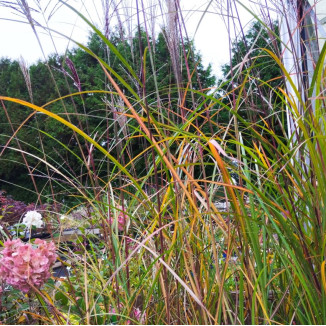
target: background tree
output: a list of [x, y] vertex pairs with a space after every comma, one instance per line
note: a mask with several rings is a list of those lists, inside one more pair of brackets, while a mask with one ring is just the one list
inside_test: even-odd
[[[120, 139], [135, 131], [132, 123], [125, 124], [125, 117], [120, 116], [125, 109], [123, 103], [113, 95], [93, 92], [91, 91], [110, 89], [102, 69], [97, 60], [80, 48], [71, 50], [64, 56], [51, 55], [46, 62], [40, 61], [30, 66], [29, 72], [34, 104], [41, 106], [58, 98], [46, 108], [62, 116], [86, 132], [109, 150], [114, 156], [119, 157], [122, 149], [118, 146]], [[167, 118], [177, 124], [183, 123], [176, 113], [180, 110], [178, 100], [178, 90], [173, 72], [171, 59], [163, 32], [159, 33], [156, 40], [148, 39], [145, 32], [140, 29], [130, 41], [114, 33], [110, 36], [110, 41], [117, 49], [137, 74], [139, 79], [145, 82], [143, 88], [123, 66], [116, 56], [96, 34], [91, 34], [87, 46], [95, 54], [105, 60], [116, 73], [135, 90], [141, 102], [133, 104], [140, 111], [140, 104], [148, 108], [154, 117], [157, 110], [161, 110]], [[27, 121], [16, 135], [22, 150], [46, 160], [58, 170], [69, 174], [84, 184], [88, 182], [87, 160], [91, 159], [92, 170], [96, 172], [99, 178], [107, 176], [107, 161], [105, 165], [99, 152], [91, 150], [87, 143], [61, 124], [43, 114], [36, 114]], [[27, 157], [28, 165], [20, 153], [7, 148], [0, 159], [2, 167], [0, 172], [1, 188], [18, 200], [29, 202], [35, 200], [37, 196], [27, 190], [36, 191], [31, 180], [31, 170], [34, 177], [38, 191], [42, 190], [42, 194], [49, 197], [51, 192], [60, 193], [66, 197], [67, 185], [63, 187], [55, 171], [50, 171], [32, 157]], [[188, 70], [184, 62], [181, 69], [184, 88], [189, 82], [189, 71], [192, 77], [191, 88], [196, 90], [214, 86], [215, 80], [210, 66], [204, 68], [201, 61], [201, 55], [195, 50], [193, 42], [180, 42], [180, 56], [187, 55], [187, 60], [180, 60], [188, 63]], [[8, 96], [30, 101], [30, 94], [18, 62], [7, 59], [0, 59], [0, 93]], [[10, 103], [6, 103], [6, 110], [0, 110], [1, 128], [0, 138], [1, 144], [6, 144], [9, 138], [32, 111]], [[201, 100], [198, 94], [187, 92], [184, 106], [192, 111]], [[145, 145], [135, 138], [128, 143], [129, 155], [136, 156]], [[146, 174], [146, 164], [137, 161], [134, 167], [139, 176]], [[147, 46], [151, 48], [154, 60], [152, 66], [148, 51], [145, 61], [141, 54]], [[89, 93], [59, 98], [79, 91], [87, 91]], [[130, 91], [119, 82], [121, 88], [127, 96], [131, 95]], [[10, 141], [9, 147], [17, 147], [17, 140]], [[49, 185], [49, 173], [52, 177]], [[12, 185], [20, 185], [23, 189]], [[146, 61], [146, 67], [142, 66]]]
[[[275, 108], [274, 97], [275, 99], [274, 90], [283, 83], [281, 70], [277, 63], [263, 50], [266, 49], [270, 50], [278, 55], [280, 54], [280, 43], [277, 37], [279, 35], [278, 22], [274, 23], [270, 30], [260, 24], [260, 22], [255, 22], [248, 31], [244, 37], [241, 36], [233, 42], [232, 49], [232, 56], [229, 64], [225, 64], [222, 68], [223, 79], [218, 82], [225, 85], [221, 89], [220, 95], [226, 94], [233, 89], [245, 82], [244, 92], [247, 98], [238, 109], [244, 117], [248, 117], [252, 121], [260, 120], [259, 116], [266, 117], [270, 115], [271, 107]], [[239, 88], [229, 95], [231, 101], [238, 96]]]
[[[230, 62], [222, 67], [223, 79], [219, 80], [219, 92], [215, 95], [223, 99], [221, 100], [234, 110], [237, 114], [239, 118], [237, 122], [238, 129], [243, 132], [244, 142], [250, 144], [254, 136], [253, 134], [248, 134], [248, 130], [258, 130], [262, 133], [266, 125], [280, 137], [286, 136], [286, 116], [282, 101], [276, 95], [275, 90], [285, 84], [281, 69], [275, 61], [268, 54], [265, 49], [272, 51], [279, 57], [281, 56], [278, 22], [274, 22], [269, 30], [259, 22], [255, 22], [243, 36], [239, 36], [233, 43], [232, 48], [232, 56]], [[221, 110], [218, 116], [218, 123], [223, 124], [228, 124], [233, 114], [226, 110]], [[265, 137], [276, 145], [275, 140], [271, 137], [271, 133], [266, 133]]]

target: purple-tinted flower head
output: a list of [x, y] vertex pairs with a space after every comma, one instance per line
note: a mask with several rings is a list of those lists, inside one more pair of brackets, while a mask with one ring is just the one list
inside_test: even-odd
[[75, 67], [72, 61], [67, 57], [65, 61], [67, 66], [68, 66], [70, 70], [72, 75], [69, 75], [65, 70], [64, 72], [74, 81], [74, 85], [77, 87], [78, 91], [81, 91], [81, 83], [79, 77], [79, 76]]

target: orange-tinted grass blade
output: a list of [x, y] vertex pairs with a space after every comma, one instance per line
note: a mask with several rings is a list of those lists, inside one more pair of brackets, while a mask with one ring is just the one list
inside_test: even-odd
[[131, 111], [133, 116], [147, 136], [151, 140], [155, 147], [159, 155], [161, 156], [170, 172], [178, 184], [184, 191], [191, 205], [197, 213], [199, 213], [191, 195], [186, 188], [176, 171], [169, 160], [166, 156], [161, 148], [154, 138], [151, 136], [150, 132], [129, 101], [123, 93], [120, 88], [113, 79], [109, 73], [105, 68], [99, 60], [99, 63], [109, 80], [125, 103], [130, 111]]
[[[225, 165], [218, 152], [219, 148], [215, 148], [215, 143], [210, 140], [208, 144], [215, 159], [219, 168], [220, 168], [222, 175], [223, 178], [226, 183], [232, 185], [226, 168]], [[241, 218], [241, 213], [240, 208], [237, 202], [237, 198], [233, 188], [231, 187], [227, 187], [226, 189], [230, 196], [236, 213], [237, 219], [239, 220], [244, 238], [247, 239], [247, 235], [246, 235], [244, 222], [242, 216]]]
[[321, 265], [321, 275], [323, 288], [325, 293], [326, 293], [326, 284], [325, 269], [325, 265], [326, 261], [324, 260]]

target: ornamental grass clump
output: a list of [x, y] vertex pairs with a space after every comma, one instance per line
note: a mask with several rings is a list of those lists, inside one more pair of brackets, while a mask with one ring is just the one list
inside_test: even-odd
[[[212, 1], [200, 10], [202, 19], [215, 7], [228, 25], [230, 62], [222, 68], [224, 78], [215, 85], [209, 71], [201, 68], [200, 57], [186, 35], [182, 6], [188, 1], [153, 1], [153, 18], [166, 23], [161, 33], [155, 33], [143, 1], [136, 1], [138, 11], [107, 5], [104, 34], [91, 22], [95, 20], [79, 12], [66, 2], [60, 1], [94, 31], [87, 46], [75, 41], [80, 48], [52, 58], [30, 69], [34, 94], [28, 102], [17, 98], [27, 98], [29, 94], [20, 92], [19, 78], [7, 62], [3, 62], [0, 86], [0, 143], [1, 179], [12, 193], [35, 198], [35, 203], [28, 207], [0, 193], [0, 218], [5, 232], [1, 239], [13, 235], [15, 229], [5, 227], [17, 224], [17, 236], [23, 236], [21, 223], [26, 226], [25, 237], [42, 224], [40, 211], [49, 230], [60, 251], [62, 267], [55, 282], [47, 282], [44, 291], [37, 290], [49, 276], [55, 253], [42, 252], [37, 239], [34, 246], [17, 240], [6, 242], [0, 265], [0, 280], [24, 291], [8, 289], [0, 299], [0, 319], [2, 324], [107, 325], [135, 324], [167, 325], [326, 324], [326, 167], [325, 72], [326, 44], [315, 62], [318, 47], [308, 41], [314, 28], [306, 32], [300, 24], [291, 32], [292, 18], [280, 7], [289, 30], [287, 43], [283, 45], [278, 27], [268, 13], [247, 35], [241, 24], [242, 14], [236, 7], [245, 1], [226, 1], [227, 7]], [[117, 34], [109, 23], [112, 12], [127, 14], [118, 21], [130, 21], [130, 34], [125, 36], [122, 25]], [[19, 13], [25, 12], [34, 32], [38, 27], [27, 4], [36, 2], [25, 0]], [[41, 209], [40, 204], [53, 202], [53, 209]], [[132, 22], [137, 20], [138, 32], [134, 35]], [[302, 44], [295, 44], [300, 34], [305, 36]], [[309, 20], [302, 19], [303, 26], [313, 26]], [[282, 58], [294, 64], [293, 68], [281, 62]], [[233, 45], [231, 35], [241, 33]], [[301, 49], [311, 50], [302, 57]], [[43, 11], [44, 16], [52, 17], [52, 13]], [[293, 15], [304, 11], [302, 5]], [[162, 10], [154, 9], [155, 2]]]
[[16, 239], [14, 240], [9, 240], [4, 243], [4, 249], [2, 252], [2, 256], [0, 260], [0, 278], [6, 283], [20, 290], [24, 293], [28, 293], [34, 287], [39, 288], [51, 277], [50, 269], [56, 260], [57, 257], [55, 244], [53, 242], [49, 242], [39, 239], [35, 240], [34, 244], [29, 243], [25, 243], [20, 239]]

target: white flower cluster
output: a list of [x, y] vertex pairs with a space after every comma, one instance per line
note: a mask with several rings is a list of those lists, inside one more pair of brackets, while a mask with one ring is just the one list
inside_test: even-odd
[[24, 224], [29, 228], [33, 226], [37, 226], [35, 227], [40, 228], [44, 225], [43, 224], [42, 218], [41, 214], [36, 211], [28, 211], [25, 215], [22, 222]]

